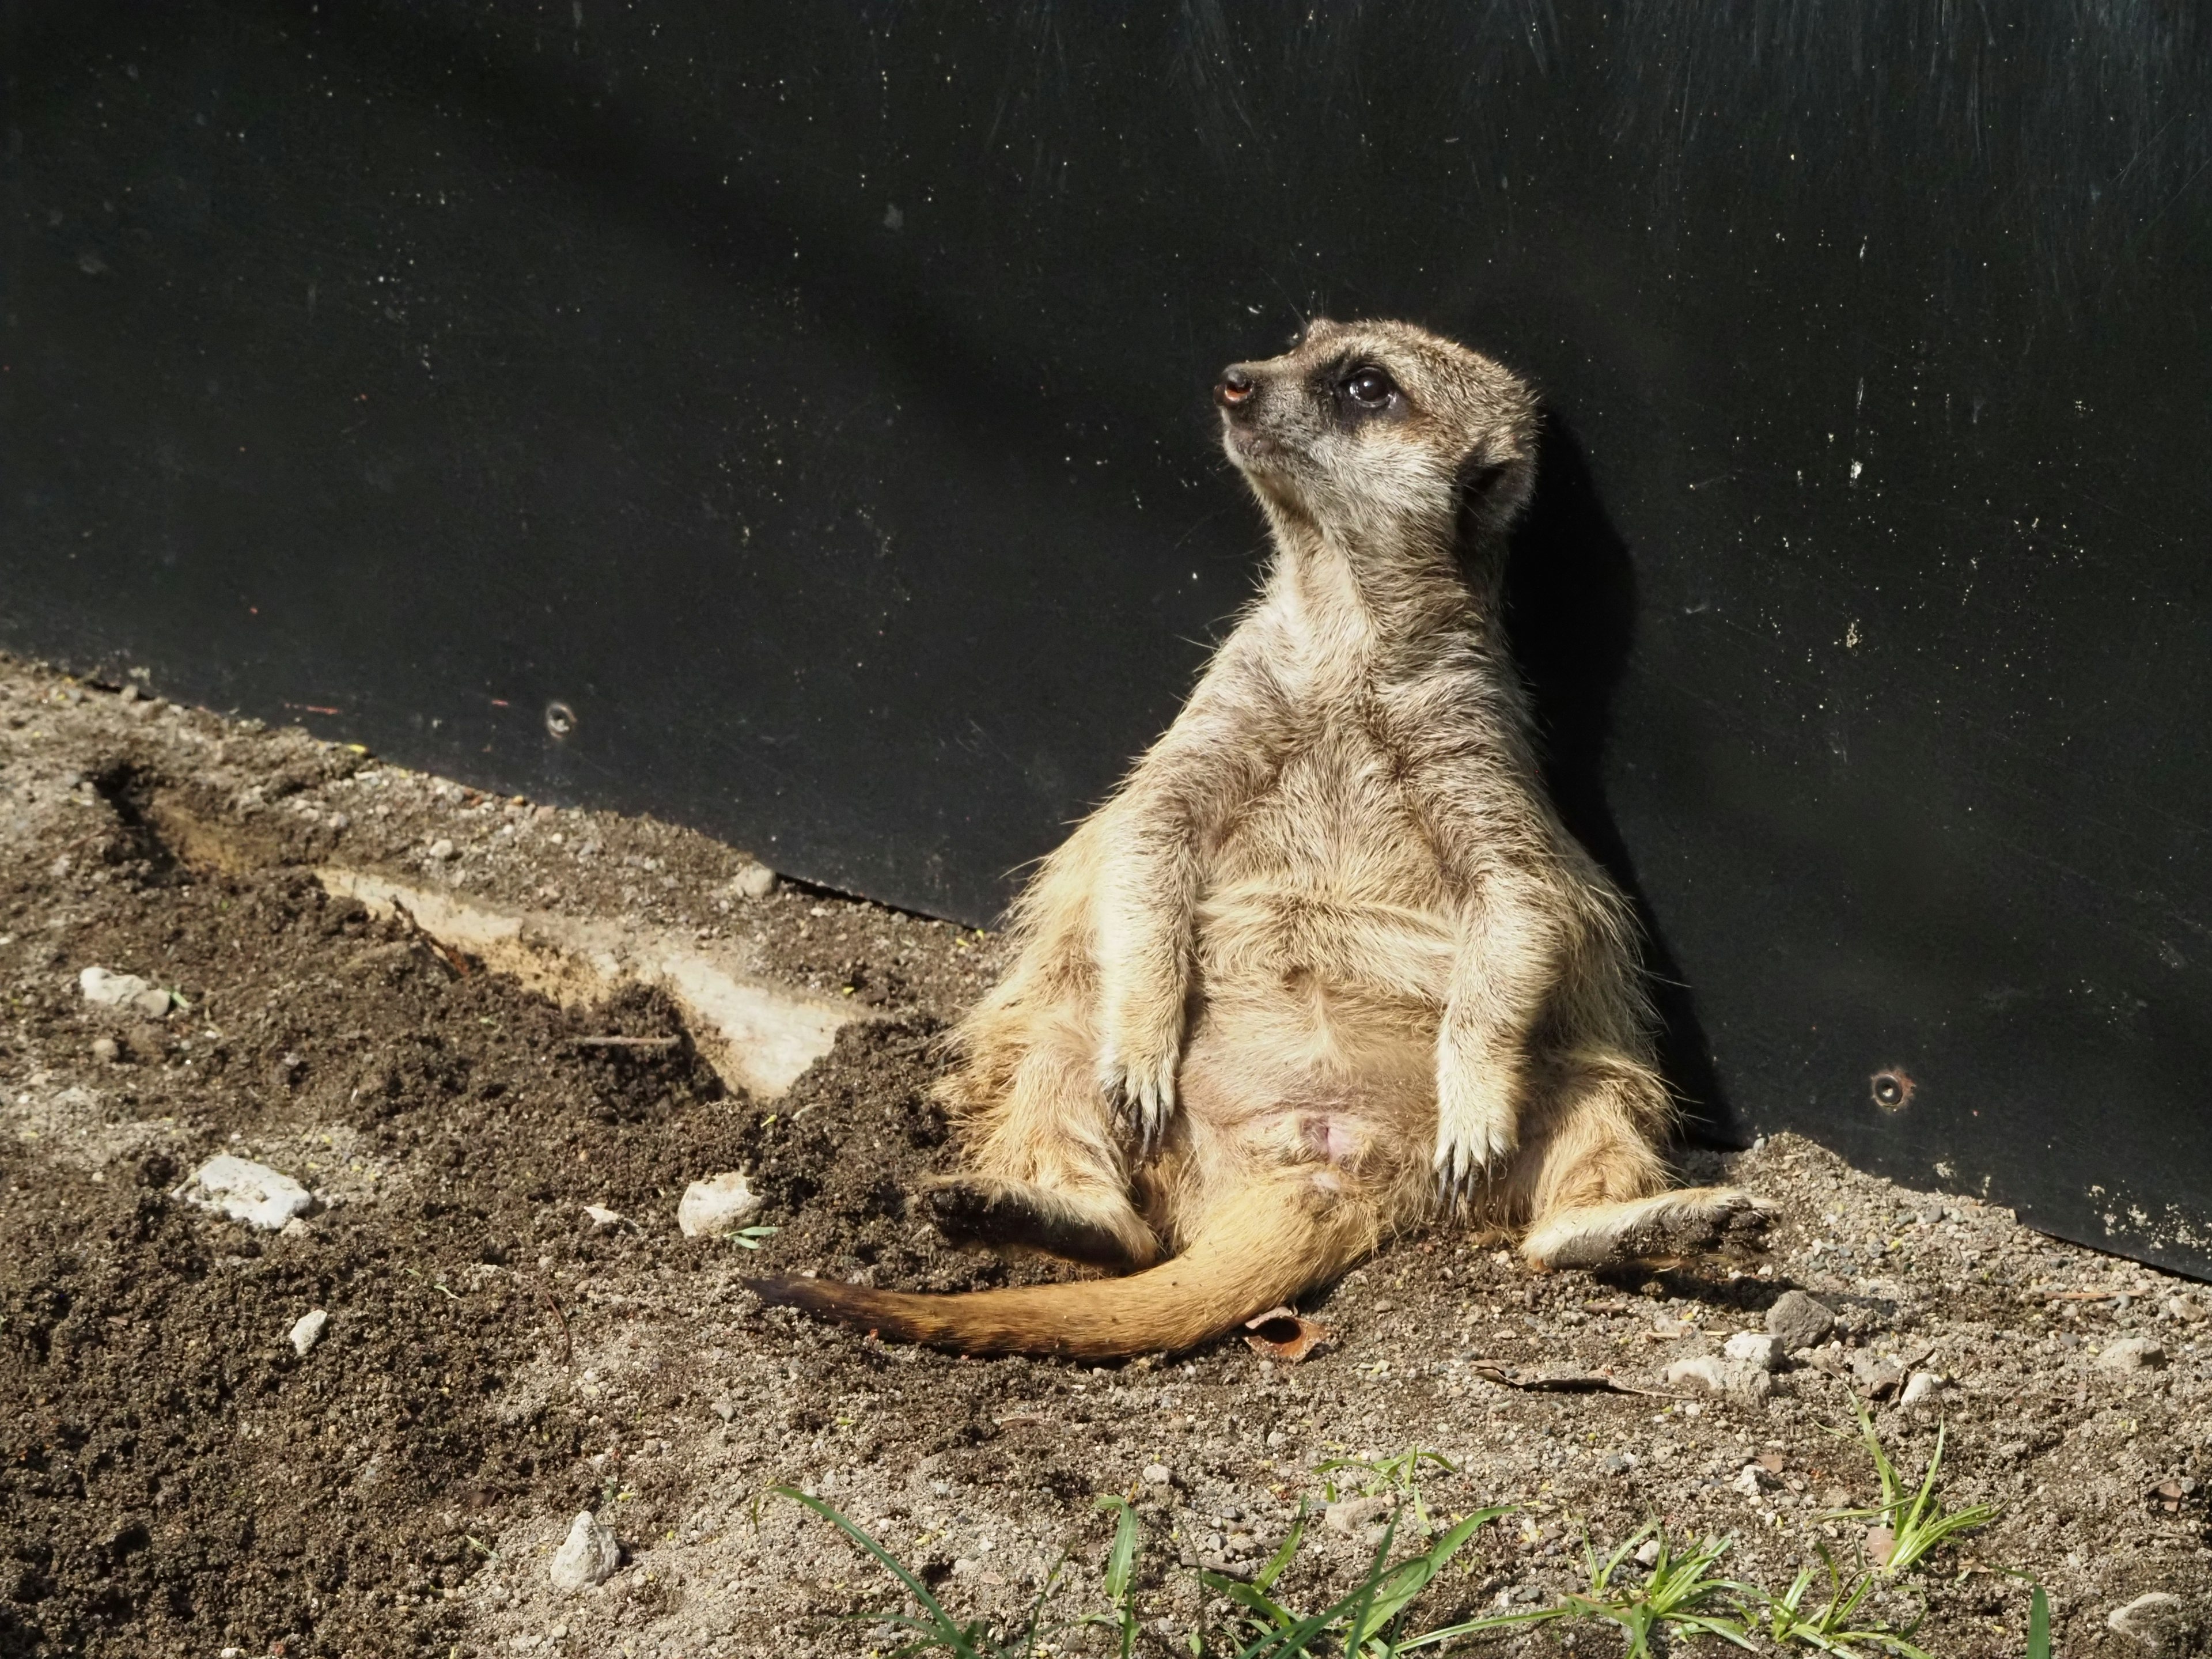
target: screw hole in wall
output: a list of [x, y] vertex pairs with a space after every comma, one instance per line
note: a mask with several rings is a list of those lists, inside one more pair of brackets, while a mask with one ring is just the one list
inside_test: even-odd
[[562, 739], [572, 733], [577, 723], [575, 713], [565, 702], [553, 701], [547, 705], [544, 714], [544, 721], [547, 731], [555, 739]]
[[1871, 1096], [1875, 1105], [1887, 1111], [1896, 1112], [1904, 1109], [1912, 1100], [1916, 1088], [1914, 1081], [1902, 1067], [1892, 1066], [1876, 1072], [1869, 1080]]

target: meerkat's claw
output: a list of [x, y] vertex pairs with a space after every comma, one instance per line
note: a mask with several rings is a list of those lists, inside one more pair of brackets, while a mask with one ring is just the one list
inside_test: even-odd
[[1477, 1121], [1470, 1122], [1441, 1122], [1433, 1164], [1437, 1175], [1439, 1200], [1448, 1210], [1463, 1207], [1473, 1197], [1479, 1186], [1512, 1154], [1516, 1142], [1510, 1128], [1504, 1122]]
[[1103, 1091], [1120, 1112], [1135, 1140], [1138, 1158], [1148, 1158], [1157, 1149], [1176, 1107], [1176, 1061], [1172, 1055], [1146, 1064], [1127, 1064], [1110, 1052], [1101, 1065], [1100, 1078]]

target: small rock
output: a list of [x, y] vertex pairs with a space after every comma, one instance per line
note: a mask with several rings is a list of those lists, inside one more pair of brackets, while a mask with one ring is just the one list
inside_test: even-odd
[[1664, 1381], [1669, 1388], [1686, 1388], [1717, 1395], [1725, 1395], [1761, 1400], [1773, 1393], [1774, 1384], [1771, 1373], [1756, 1366], [1717, 1356], [1704, 1356], [1675, 1362], [1665, 1370]]
[[2183, 1293], [2169, 1297], [2160, 1305], [2169, 1317], [2185, 1322], [2198, 1322], [2206, 1319], [2208, 1311], [2204, 1301], [2194, 1294]]
[[114, 1064], [119, 1060], [121, 1054], [120, 1046], [113, 1038], [103, 1036], [95, 1039], [89, 1047], [94, 1059], [104, 1064]]
[[1278, 1449], [1288, 1443], [1290, 1437], [1286, 1431], [1279, 1429], [1269, 1431], [1266, 1437], [1266, 1445], [1268, 1449]]
[[779, 884], [777, 875], [765, 865], [752, 861], [742, 866], [728, 883], [731, 891], [749, 900], [763, 898], [775, 892]]
[[1782, 1366], [1784, 1352], [1781, 1339], [1770, 1334], [1756, 1332], [1742, 1332], [1729, 1337], [1724, 1346], [1724, 1357], [1730, 1360], [1754, 1366], [1760, 1370], [1772, 1372]]
[[1907, 1407], [1918, 1406], [1933, 1396], [1944, 1387], [1944, 1379], [1936, 1373], [1922, 1370], [1911, 1373], [1906, 1381], [1900, 1396], [1900, 1403]]
[[2161, 1368], [2166, 1364], [2166, 1355], [2161, 1345], [2153, 1339], [2137, 1336], [2120, 1339], [2106, 1346], [2097, 1358], [2096, 1364], [2101, 1368], [2124, 1372]]
[[139, 975], [115, 973], [96, 965], [82, 969], [78, 978], [84, 1000], [95, 1006], [128, 1010], [157, 1020], [167, 1016], [173, 1000], [168, 991], [155, 988]]
[[1895, 1547], [1895, 1537], [1892, 1528], [1875, 1525], [1868, 1528], [1864, 1535], [1864, 1548], [1869, 1562], [1876, 1567], [1886, 1567]]
[[1785, 1354], [1817, 1346], [1826, 1341], [1835, 1328], [1833, 1311], [1801, 1290], [1786, 1291], [1767, 1310], [1765, 1322], [1766, 1331], [1778, 1340]]
[[1872, 1401], [1883, 1399], [1896, 1392], [1905, 1380], [1905, 1369], [1893, 1358], [1864, 1349], [1850, 1352], [1846, 1360], [1847, 1369], [1864, 1395]]
[[1639, 1565], [1648, 1568], [1656, 1565], [1661, 1551], [1661, 1544], [1656, 1537], [1645, 1540], [1634, 1553], [1634, 1559]]
[[310, 1208], [314, 1200], [307, 1189], [290, 1177], [264, 1165], [228, 1154], [222, 1154], [206, 1162], [172, 1195], [265, 1231], [276, 1231]]
[[712, 1408], [715, 1415], [725, 1423], [733, 1422], [738, 1408], [735, 1401], [726, 1395], [717, 1399], [714, 1403]]
[[1617, 1475], [1626, 1474], [1635, 1468], [1637, 1460], [1632, 1455], [1617, 1451], [1608, 1453], [1601, 1459], [1600, 1467], [1604, 1474]]
[[426, 856], [434, 862], [445, 862], [455, 857], [457, 849], [453, 841], [447, 838], [441, 837], [430, 843], [426, 851]]
[[2191, 1650], [2201, 1625], [2182, 1597], [2169, 1592], [2149, 1592], [2109, 1613], [2106, 1620], [2107, 1627], [2159, 1655], [2180, 1655]]
[[746, 1176], [739, 1172], [727, 1172], [692, 1182], [684, 1192], [678, 1210], [678, 1225], [684, 1237], [718, 1237], [735, 1230], [760, 1211], [764, 1200], [750, 1190]]
[[573, 1595], [603, 1582], [615, 1571], [619, 1564], [619, 1547], [612, 1532], [599, 1522], [589, 1510], [576, 1515], [565, 1540], [555, 1554], [549, 1571], [556, 1589]]
[[1378, 1496], [1344, 1499], [1328, 1505], [1324, 1511], [1324, 1522], [1331, 1529], [1347, 1536], [1356, 1536], [1370, 1526], [1387, 1519], [1393, 1507], [1389, 1498]]
[[328, 1313], [317, 1308], [302, 1316], [291, 1328], [289, 1333], [289, 1340], [296, 1354], [303, 1358], [319, 1341], [328, 1322]]
[[620, 1224], [624, 1218], [620, 1213], [604, 1206], [587, 1204], [583, 1206], [584, 1212], [597, 1229]]
[[1777, 1476], [1755, 1463], [1746, 1463], [1729, 1484], [1730, 1489], [1747, 1498], [1755, 1498], [1779, 1484]]
[[1171, 1472], [1164, 1464], [1152, 1463], [1146, 1466], [1141, 1472], [1142, 1483], [1147, 1486], [1170, 1486], [1174, 1483]]

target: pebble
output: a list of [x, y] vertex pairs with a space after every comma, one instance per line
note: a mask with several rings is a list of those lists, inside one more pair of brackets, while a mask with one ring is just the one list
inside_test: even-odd
[[1756, 1463], [1746, 1463], [1729, 1484], [1732, 1490], [1747, 1498], [1754, 1498], [1780, 1484], [1776, 1475]]
[[1923, 1370], [1912, 1372], [1905, 1382], [1900, 1398], [1900, 1403], [1906, 1407], [1915, 1407], [1929, 1399], [1944, 1387], [1944, 1379], [1938, 1374]]
[[2137, 1336], [2123, 1338], [2106, 1346], [2097, 1357], [2096, 1364], [2101, 1368], [2119, 1371], [2162, 1368], [2166, 1364], [2166, 1355], [2161, 1345], [2153, 1339]]
[[624, 1218], [619, 1212], [603, 1206], [593, 1204], [582, 1206], [584, 1212], [597, 1229], [620, 1224]]
[[742, 866], [728, 884], [732, 892], [744, 898], [756, 899], [764, 898], [775, 891], [779, 884], [777, 875], [765, 865], [753, 862]]
[[103, 1036], [95, 1039], [90, 1046], [90, 1052], [95, 1060], [105, 1064], [113, 1064], [118, 1061], [121, 1052], [119, 1045], [113, 1038]]
[[430, 843], [426, 851], [426, 856], [433, 861], [442, 862], [452, 860], [456, 854], [456, 848], [453, 841], [447, 838], [441, 837]]
[[1645, 1540], [1634, 1553], [1634, 1559], [1640, 1565], [1648, 1568], [1656, 1565], [1662, 1547], [1659, 1539], [1652, 1538]]
[[293, 1178], [261, 1164], [222, 1153], [204, 1164], [172, 1195], [265, 1231], [276, 1231], [311, 1207], [313, 1200], [308, 1191]]
[[2184, 1293], [2170, 1297], [2161, 1305], [2170, 1317], [2186, 1322], [2202, 1322], [2207, 1316], [2205, 1303], [2196, 1296]]
[[1387, 1518], [1391, 1510], [1392, 1502], [1389, 1498], [1377, 1496], [1343, 1499], [1327, 1506], [1324, 1511], [1324, 1522], [1330, 1529], [1347, 1536], [1356, 1536], [1367, 1528]]
[[2178, 1655], [2192, 1650], [2200, 1625], [2182, 1597], [2169, 1592], [2149, 1592], [2109, 1613], [2106, 1620], [2107, 1627], [2158, 1655]]
[[745, 1176], [738, 1172], [726, 1172], [690, 1183], [678, 1207], [678, 1224], [684, 1237], [716, 1237], [735, 1231], [761, 1210], [764, 1200], [751, 1190]]
[[1141, 1472], [1142, 1483], [1147, 1486], [1170, 1486], [1173, 1484], [1172, 1472], [1165, 1465], [1155, 1462], [1146, 1465]]
[[155, 1019], [166, 1018], [173, 1004], [170, 992], [154, 987], [140, 975], [115, 973], [100, 966], [88, 966], [81, 971], [78, 981], [85, 1000], [94, 1006], [126, 1009]]
[[1727, 1359], [1752, 1365], [1763, 1371], [1771, 1372], [1780, 1368], [1784, 1361], [1784, 1350], [1781, 1339], [1772, 1334], [1760, 1332], [1742, 1332], [1729, 1337], [1724, 1346], [1723, 1353]]
[[289, 1333], [289, 1340], [296, 1354], [303, 1358], [319, 1341], [328, 1322], [328, 1313], [324, 1310], [315, 1309], [302, 1316], [291, 1328]]
[[599, 1522], [591, 1511], [578, 1512], [562, 1544], [554, 1554], [549, 1571], [551, 1582], [556, 1589], [573, 1595], [603, 1582], [615, 1571], [619, 1563], [619, 1547], [612, 1532]]
[[1764, 1399], [1773, 1392], [1773, 1378], [1767, 1370], [1747, 1363], [1716, 1356], [1704, 1356], [1675, 1362], [1665, 1369], [1664, 1382], [1669, 1387], [1690, 1388], [1712, 1394], [1734, 1395], [1751, 1399]]
[[1833, 1311], [1801, 1290], [1785, 1291], [1768, 1310], [1765, 1320], [1766, 1331], [1778, 1340], [1784, 1353], [1818, 1346], [1826, 1341], [1835, 1328]]

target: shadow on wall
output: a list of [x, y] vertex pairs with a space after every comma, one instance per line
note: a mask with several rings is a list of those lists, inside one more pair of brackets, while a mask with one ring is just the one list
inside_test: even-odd
[[1748, 1139], [1723, 1094], [1695, 1004], [1650, 905], [1606, 799], [1602, 764], [1613, 698], [1633, 647], [1637, 606], [1635, 572], [1626, 546], [1602, 508], [1579, 441], [1556, 414], [1547, 411], [1540, 436], [1537, 484], [1529, 509], [1514, 539], [1505, 578], [1505, 606], [1510, 641], [1533, 696], [1550, 791], [1565, 823], [1629, 897], [1644, 933], [1644, 959], [1661, 1025], [1661, 1060], [1668, 1081], [1686, 1104], [1692, 1137], [1734, 1146]]

